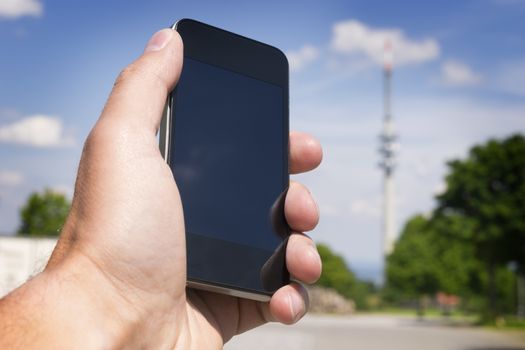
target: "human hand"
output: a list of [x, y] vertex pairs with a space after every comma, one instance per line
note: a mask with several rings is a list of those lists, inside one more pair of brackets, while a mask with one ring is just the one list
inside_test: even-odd
[[[72, 295], [85, 305], [77, 306], [78, 314], [68, 327], [71, 335], [80, 332], [85, 338], [88, 330], [78, 330], [75, 324], [93, 327], [100, 326], [91, 344], [159, 348], [219, 348], [233, 336], [269, 321], [278, 321], [288, 324], [294, 323], [305, 314], [308, 302], [305, 288], [294, 282], [278, 290], [269, 303], [265, 303], [202, 291], [186, 289], [186, 256], [184, 223], [180, 198], [171, 170], [160, 154], [156, 136], [167, 95], [173, 89], [181, 72], [183, 57], [182, 41], [175, 31], [166, 28], [152, 37], [143, 55], [120, 74], [102, 114], [87, 139], [80, 164], [71, 211], [58, 243], [43, 276], [61, 280], [59, 291], [66, 306], [69, 301], [68, 296]], [[287, 247], [286, 264], [294, 279], [307, 283], [315, 282], [321, 273], [321, 262], [313, 242], [301, 232], [313, 229], [319, 220], [317, 207], [306, 187], [292, 181], [285, 201], [285, 215], [293, 231]], [[321, 162], [322, 152], [318, 142], [306, 134], [290, 133], [290, 173], [310, 171]], [[65, 318], [69, 308], [64, 306], [55, 312]]]

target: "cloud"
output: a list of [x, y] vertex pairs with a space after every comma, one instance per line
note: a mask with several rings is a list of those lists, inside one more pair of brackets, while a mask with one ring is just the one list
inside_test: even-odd
[[477, 85], [482, 82], [482, 76], [478, 73], [474, 72], [469, 66], [461, 62], [457, 61], [449, 60], [442, 64], [441, 70], [442, 76], [441, 80], [443, 84], [451, 86], [468, 86]]
[[319, 53], [318, 49], [310, 45], [306, 45], [298, 50], [294, 51], [287, 51], [286, 55], [288, 59], [291, 72], [292, 71], [298, 71], [302, 69], [308, 65], [313, 62], [319, 57]]
[[38, 17], [42, 15], [43, 11], [43, 7], [41, 2], [37, 0], [0, 0], [0, 18], [16, 18], [24, 16], [31, 16]]
[[435, 39], [428, 38], [420, 41], [409, 39], [401, 29], [393, 28], [388, 29], [384, 28], [372, 28], [356, 20], [348, 20], [333, 24], [333, 34], [331, 42], [331, 46], [334, 51], [350, 56], [364, 56], [369, 60], [377, 64], [382, 64], [384, 60], [385, 43], [389, 42], [393, 51], [393, 63], [398, 66], [415, 64], [431, 60], [437, 58], [440, 53], [440, 49], [439, 45]]
[[72, 137], [65, 135], [63, 128], [62, 122], [59, 118], [43, 115], [33, 115], [6, 125], [0, 125], [0, 142], [16, 144], [37, 147], [41, 148], [46, 147], [60, 147], [73, 145], [74, 141]]
[[5, 187], [14, 187], [19, 185], [23, 183], [24, 179], [24, 177], [22, 173], [14, 171], [4, 170], [0, 170], [0, 186]]

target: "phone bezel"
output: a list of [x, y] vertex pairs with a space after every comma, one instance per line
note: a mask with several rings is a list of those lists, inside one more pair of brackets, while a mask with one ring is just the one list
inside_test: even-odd
[[[184, 56], [276, 85], [281, 86], [283, 93], [283, 144], [288, 151], [289, 117], [289, 83], [288, 62], [283, 52], [274, 47], [204, 23], [189, 19], [181, 19], [172, 28], [178, 31], [184, 42]], [[220, 283], [194, 278], [188, 274], [187, 283], [189, 287], [211, 291], [261, 301], [268, 301], [274, 291], [256, 290], [240, 286], [226, 285]], [[174, 102], [176, 88], [169, 95], [160, 130], [160, 146], [161, 152], [166, 161], [170, 164], [171, 154], [170, 150], [172, 141], [171, 129], [173, 121], [171, 107]], [[275, 255], [280, 253], [283, 263], [289, 229], [284, 219], [284, 205], [281, 205], [283, 219], [279, 229], [281, 233], [284, 232], [283, 243], [280, 249], [276, 249]], [[288, 164], [288, 152], [283, 152], [283, 157], [282, 192], [286, 193], [289, 183]], [[207, 239], [206, 244], [213, 246], [218, 244], [212, 239], [199, 236], [198, 240]], [[286, 270], [281, 277], [283, 278], [282, 285], [289, 283], [289, 275]], [[249, 255], [254, 248], [243, 246]], [[197, 236], [187, 232], [187, 242], [190, 235]], [[232, 265], [231, 268], [241, 268]], [[222, 241], [217, 245], [223, 245]]]

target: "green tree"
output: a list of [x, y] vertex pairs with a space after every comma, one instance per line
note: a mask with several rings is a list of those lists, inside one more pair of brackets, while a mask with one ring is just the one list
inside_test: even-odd
[[[474, 228], [471, 221], [457, 215], [441, 216], [432, 215], [427, 218], [418, 215], [411, 218], [405, 226], [395, 246], [393, 253], [388, 257], [386, 269], [387, 277], [385, 292], [385, 298], [395, 302], [418, 301], [419, 311], [423, 313], [425, 296], [432, 296], [439, 291], [460, 296], [465, 310], [475, 311], [479, 312], [484, 310], [486, 305], [482, 297], [488, 285], [488, 276], [483, 262], [477, 256], [475, 244], [463, 237], [468, 235]], [[514, 304], [514, 280], [510, 271], [506, 266], [501, 266], [496, 271], [497, 286], [496, 293], [500, 309], [509, 312]]]
[[423, 301], [426, 296], [433, 295], [440, 289], [439, 272], [439, 264], [436, 258], [437, 253], [432, 244], [432, 239], [431, 232], [428, 228], [429, 224], [427, 219], [420, 215], [410, 219], [405, 226], [395, 246], [394, 250], [387, 259], [386, 274], [387, 292], [395, 299], [406, 299], [419, 300], [418, 309], [420, 313], [424, 313], [424, 305]]
[[443, 194], [437, 197], [438, 203], [437, 215], [444, 217], [458, 216], [469, 222], [472, 229], [459, 233], [460, 238], [474, 244], [476, 254], [480, 260], [485, 262], [488, 275], [488, 294], [490, 309], [490, 316], [494, 316], [498, 313], [497, 300], [497, 271], [510, 262], [516, 262], [521, 272], [525, 270], [525, 138], [521, 135], [515, 135], [503, 140], [490, 140], [485, 144], [476, 146], [471, 149], [467, 158], [462, 160], [455, 160], [448, 163], [449, 172], [446, 178], [447, 189]]
[[364, 309], [368, 308], [367, 297], [369, 290], [372, 286], [358, 280], [355, 275], [347, 265], [343, 257], [335, 253], [325, 244], [318, 244], [317, 247], [323, 263], [323, 270], [320, 278], [317, 283], [318, 285], [333, 289], [343, 296], [354, 301], [358, 309]]
[[471, 222], [460, 216], [452, 215], [446, 217], [433, 215], [429, 220], [429, 224], [427, 228], [429, 231], [430, 239], [429, 243], [434, 251], [438, 269], [439, 290], [451, 294], [455, 294], [467, 299], [478, 295], [483, 288], [485, 282], [483, 263], [477, 258], [474, 245], [468, 240], [461, 239], [462, 235], [473, 230], [473, 226]]
[[20, 212], [21, 218], [21, 224], [18, 230], [18, 234], [34, 236], [43, 236], [58, 235], [64, 224], [70, 208], [70, 204], [64, 195], [55, 192], [49, 189], [45, 189], [42, 193], [33, 192], [29, 197], [26, 203], [22, 208]]
[[[438, 268], [439, 289], [444, 292], [462, 297], [462, 306], [464, 310], [486, 314], [489, 305], [487, 301], [486, 294], [490, 280], [486, 266], [486, 262], [481, 259], [477, 251], [477, 246], [472, 240], [464, 237], [471, 237], [477, 227], [473, 221], [460, 215], [450, 214], [446, 216], [434, 214], [430, 220], [429, 228], [432, 237], [431, 244], [436, 253], [436, 259], [439, 263]], [[512, 312], [515, 301], [515, 278], [507, 265], [499, 265], [494, 272], [494, 277], [496, 281], [494, 292], [496, 296], [496, 308], [503, 312]]]

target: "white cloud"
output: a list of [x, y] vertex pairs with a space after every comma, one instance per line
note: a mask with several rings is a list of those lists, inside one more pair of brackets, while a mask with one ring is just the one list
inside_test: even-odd
[[466, 86], [477, 85], [482, 82], [482, 76], [478, 73], [474, 72], [469, 66], [461, 62], [457, 61], [449, 60], [442, 64], [441, 70], [442, 76], [442, 81], [445, 85], [454, 86]]
[[306, 66], [314, 61], [319, 57], [319, 53], [318, 49], [313, 46], [309, 45], [304, 45], [301, 49], [294, 51], [287, 51], [286, 55], [288, 59], [291, 72], [292, 71], [298, 71], [302, 69]]
[[416, 64], [437, 58], [440, 53], [440, 49], [439, 45], [435, 39], [428, 38], [420, 41], [416, 41], [406, 37], [405, 33], [401, 29], [393, 28], [372, 28], [356, 20], [348, 20], [333, 24], [333, 36], [331, 42], [331, 48], [337, 52], [351, 56], [363, 56], [377, 64], [382, 64], [384, 60], [386, 43], [389, 42], [392, 48], [393, 54], [393, 64], [399, 66], [403, 65]]
[[0, 142], [10, 143], [38, 147], [59, 147], [72, 145], [75, 141], [69, 136], [65, 135], [62, 122], [59, 118], [43, 115], [33, 115], [6, 125], [0, 125]]
[[0, 186], [9, 187], [14, 187], [19, 185], [23, 183], [24, 179], [24, 177], [22, 173], [14, 171], [4, 170], [0, 170]]
[[43, 7], [41, 2], [37, 0], [0, 0], [0, 18], [4, 17], [7, 18], [15, 18], [23, 16], [32, 16], [37, 17], [42, 15], [43, 11]]

